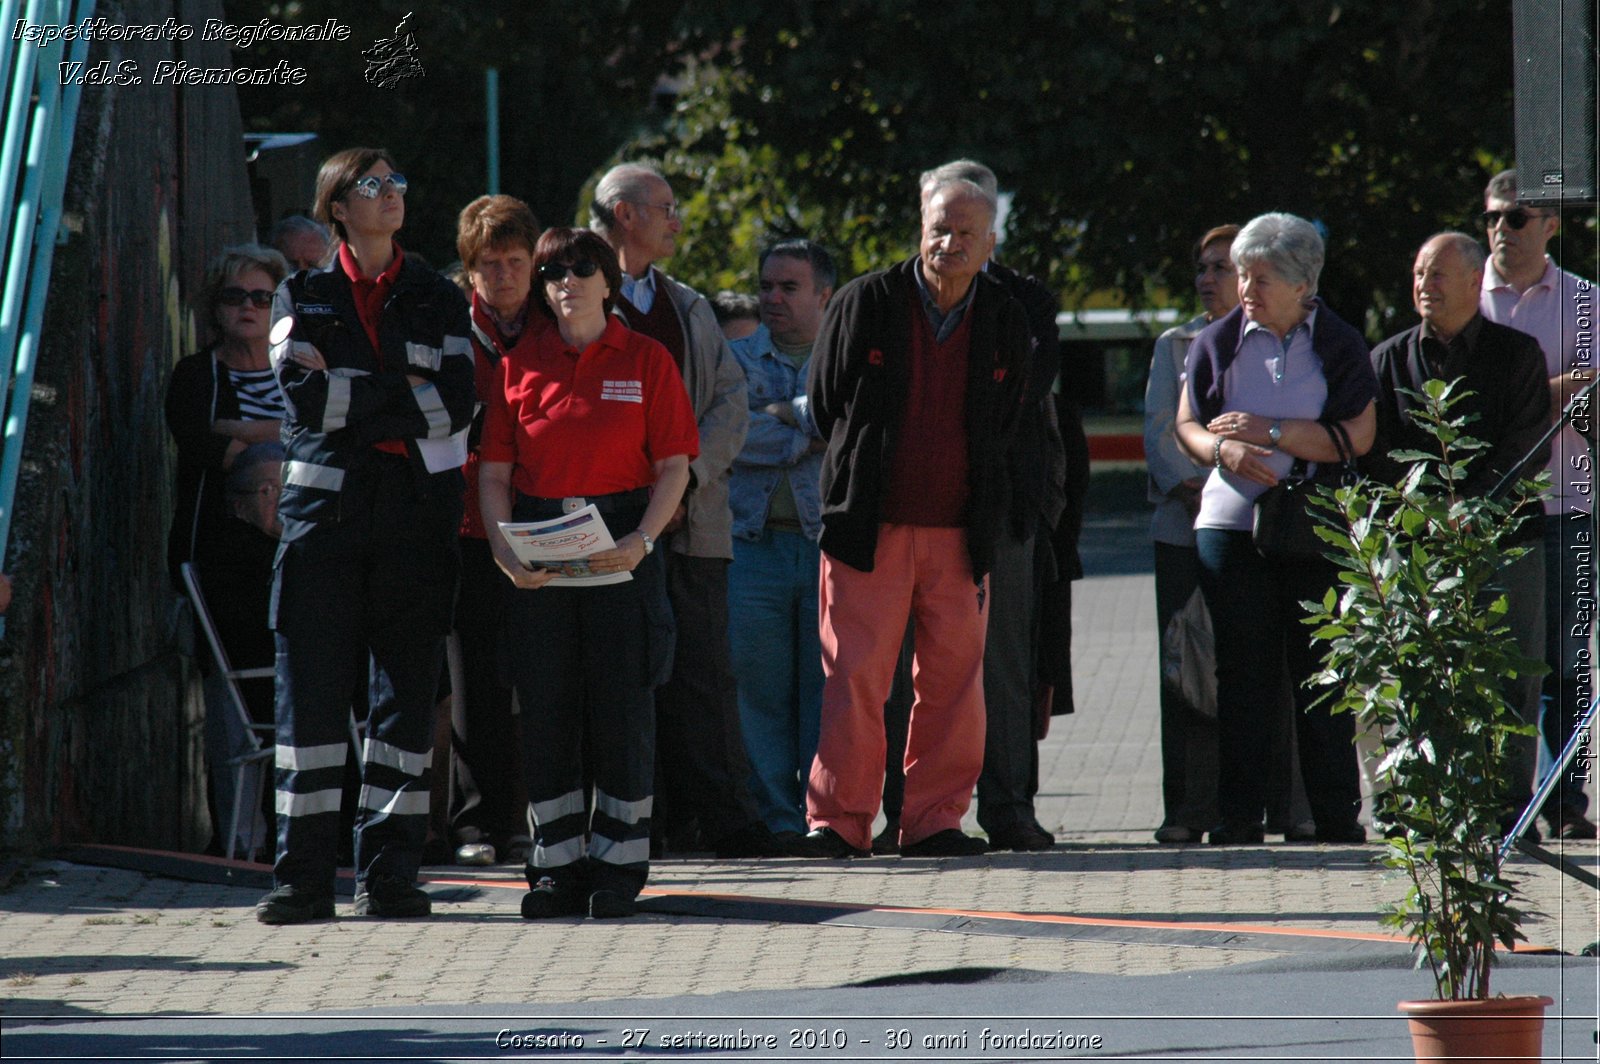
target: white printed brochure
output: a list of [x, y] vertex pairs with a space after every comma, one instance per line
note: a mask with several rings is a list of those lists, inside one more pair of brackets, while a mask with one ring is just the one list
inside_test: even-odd
[[550, 570], [558, 574], [545, 586], [598, 586], [630, 581], [633, 575], [628, 571], [600, 574], [591, 572], [587, 558], [595, 553], [613, 549], [616, 544], [597, 509], [592, 503], [572, 513], [539, 522], [499, 522], [499, 528], [519, 560], [528, 568]]

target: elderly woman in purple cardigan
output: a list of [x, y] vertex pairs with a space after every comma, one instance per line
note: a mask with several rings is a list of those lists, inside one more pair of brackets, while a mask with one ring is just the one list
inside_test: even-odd
[[1320, 842], [1351, 843], [1366, 841], [1358, 817], [1360, 794], [1351, 715], [1304, 711], [1313, 696], [1302, 686], [1318, 665], [1299, 601], [1321, 598], [1336, 580], [1334, 564], [1322, 559], [1269, 559], [1256, 552], [1251, 533], [1256, 498], [1289, 473], [1297, 458], [1311, 464], [1337, 461], [1336, 426], [1342, 426], [1357, 457], [1370, 449], [1374, 437], [1377, 385], [1363, 337], [1314, 296], [1324, 257], [1323, 240], [1311, 222], [1275, 212], [1256, 217], [1239, 233], [1230, 252], [1238, 274], [1240, 306], [1202, 331], [1190, 347], [1176, 424], [1179, 441], [1196, 460], [1213, 467], [1204, 485], [1195, 525], [1201, 587], [1213, 620], [1217, 655], [1220, 823], [1208, 834], [1210, 844], [1253, 844], [1263, 841], [1264, 786], [1271, 711], [1278, 705], [1278, 663], [1286, 659], [1298, 710], [1297, 739], [1306, 789]]

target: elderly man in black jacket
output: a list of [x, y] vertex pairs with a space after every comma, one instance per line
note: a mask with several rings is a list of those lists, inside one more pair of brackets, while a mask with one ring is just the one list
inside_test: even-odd
[[[1413, 268], [1413, 300], [1422, 323], [1379, 344], [1370, 354], [1379, 384], [1376, 441], [1361, 465], [1367, 474], [1392, 485], [1405, 476], [1410, 467], [1389, 457], [1393, 449], [1437, 452], [1437, 444], [1415, 423], [1412, 411], [1420, 404], [1404, 391], [1419, 391], [1428, 379], [1462, 380], [1457, 390], [1469, 393], [1451, 410], [1454, 416], [1476, 415], [1465, 431], [1491, 446], [1477, 455], [1461, 488], [1465, 495], [1484, 495], [1538, 443], [1549, 424], [1550, 396], [1541, 347], [1532, 336], [1485, 319], [1478, 309], [1486, 255], [1479, 244], [1467, 234], [1448, 232], [1431, 237], [1420, 249]], [[1536, 499], [1522, 509], [1527, 520], [1506, 542], [1528, 548], [1529, 553], [1505, 567], [1499, 583], [1509, 602], [1506, 621], [1525, 657], [1540, 659], [1544, 649], [1544, 553], [1542, 507]], [[1518, 736], [1508, 800], [1520, 808], [1531, 796], [1536, 753], [1534, 736]], [[1537, 726], [1541, 709], [1541, 676], [1533, 675], [1508, 680], [1508, 699], [1525, 722]], [[1548, 458], [1548, 443], [1523, 466], [1523, 476], [1535, 476]]]
[[796, 847], [805, 856], [840, 857], [866, 854], [879, 801], [884, 748], [883, 711], [907, 617], [914, 616], [917, 630], [916, 695], [906, 748], [906, 788], [900, 828], [901, 853], [910, 857], [982, 853], [987, 844], [959, 830], [983, 763], [984, 717], [982, 662], [988, 613], [986, 580], [1009, 501], [1006, 450], [1020, 410], [1030, 346], [1025, 310], [981, 270], [994, 246], [995, 197], [968, 180], [943, 181], [924, 198], [920, 256], [850, 283], [830, 303], [814, 352], [809, 381], [813, 417], [828, 443], [821, 483], [823, 504], [821, 618], [825, 679], [820, 744], [808, 783], [808, 820], [813, 830]]

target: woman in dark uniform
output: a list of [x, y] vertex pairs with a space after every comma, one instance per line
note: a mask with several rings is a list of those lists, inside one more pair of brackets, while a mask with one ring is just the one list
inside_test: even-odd
[[404, 222], [407, 183], [386, 151], [359, 147], [338, 153], [324, 163], [317, 179], [316, 216], [335, 230], [340, 242], [329, 268], [296, 273], [277, 290], [271, 358], [285, 397], [282, 538], [276, 565], [272, 619], [277, 641], [276, 701], [279, 834], [273, 889], [257, 906], [258, 920], [275, 925], [331, 917], [341, 794], [351, 692], [366, 681], [370, 699], [355, 831], [356, 915], [422, 917], [431, 911], [428, 896], [415, 885], [428, 814], [433, 709], [455, 592], [465, 439], [475, 403], [467, 304], [458, 287], [404, 252], [394, 238]]

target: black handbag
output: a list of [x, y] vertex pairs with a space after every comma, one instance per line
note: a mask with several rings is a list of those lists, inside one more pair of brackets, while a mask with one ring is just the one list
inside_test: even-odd
[[1252, 539], [1259, 554], [1270, 559], [1302, 559], [1323, 557], [1327, 545], [1314, 533], [1316, 519], [1307, 504], [1320, 486], [1337, 486], [1351, 484], [1357, 476], [1352, 445], [1342, 424], [1335, 422], [1320, 422], [1339, 454], [1339, 463], [1319, 463], [1315, 476], [1307, 476], [1308, 463], [1304, 459], [1296, 458], [1288, 474], [1255, 500]]

